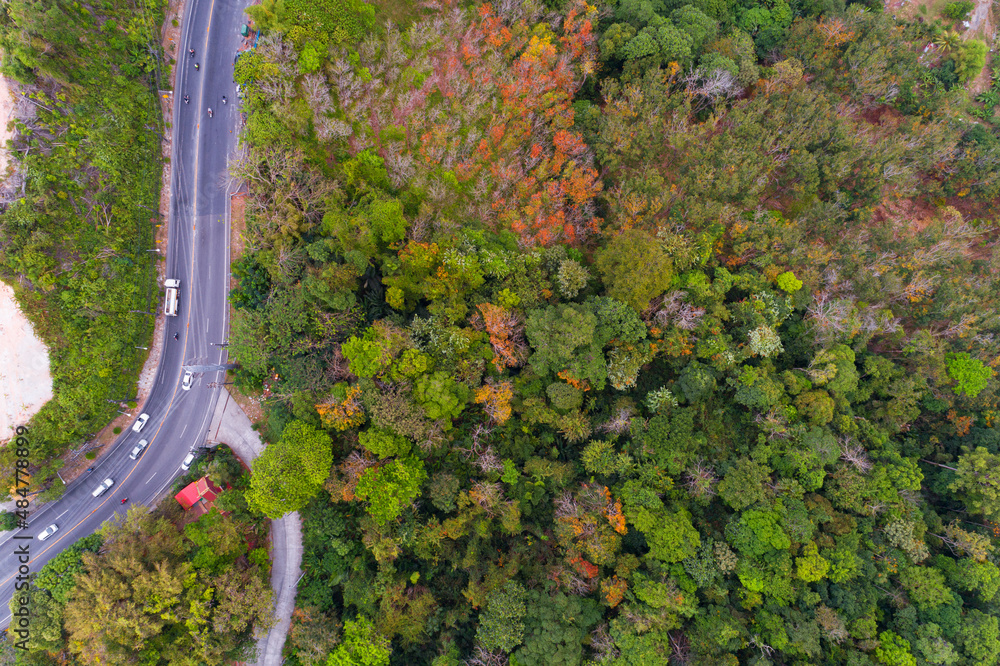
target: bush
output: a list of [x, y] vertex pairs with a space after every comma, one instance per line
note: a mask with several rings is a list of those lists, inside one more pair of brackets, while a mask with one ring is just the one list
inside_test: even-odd
[[973, 2], [966, 0], [948, 3], [944, 8], [942, 14], [949, 19], [955, 21], [963, 21], [967, 20], [969, 15], [975, 6]]
[[15, 513], [4, 511], [0, 513], [0, 531], [7, 531], [15, 529], [17, 526], [17, 517]]
[[97, 456], [97, 452], [95, 451], [90, 451], [85, 454], [85, 458], [88, 460], [94, 460]]
[[120, 434], [122, 431], [123, 430], [119, 427], [114, 427], [113, 429], [113, 433], [116, 435]]

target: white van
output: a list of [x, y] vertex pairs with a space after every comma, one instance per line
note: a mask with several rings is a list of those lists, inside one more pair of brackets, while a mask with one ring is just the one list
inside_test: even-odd
[[92, 492], [92, 496], [96, 498], [103, 494], [114, 485], [113, 479], [107, 478]]
[[181, 464], [181, 468], [186, 471], [190, 469], [191, 465], [196, 457], [194, 452], [190, 452], [184, 459]]
[[166, 289], [166, 298], [164, 308], [164, 312], [166, 316], [176, 316], [178, 311], [178, 295], [180, 284], [180, 279], [168, 279], [164, 282]]

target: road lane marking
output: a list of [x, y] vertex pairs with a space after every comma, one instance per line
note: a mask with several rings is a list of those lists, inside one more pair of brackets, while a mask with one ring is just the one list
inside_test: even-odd
[[56, 521], [57, 520], [67, 513], [69, 509], [67, 509], [56, 517]]
[[154, 472], [145, 483], [144, 485], [148, 485], [149, 482], [155, 477], [157, 473]]

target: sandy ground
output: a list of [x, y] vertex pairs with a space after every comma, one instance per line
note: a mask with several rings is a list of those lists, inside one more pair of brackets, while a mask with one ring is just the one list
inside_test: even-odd
[[23, 425], [53, 396], [47, 348], [35, 335], [31, 325], [21, 312], [14, 297], [13, 288], [0, 282], [0, 339], [4, 340], [0, 352], [0, 441], [9, 439], [18, 425]]

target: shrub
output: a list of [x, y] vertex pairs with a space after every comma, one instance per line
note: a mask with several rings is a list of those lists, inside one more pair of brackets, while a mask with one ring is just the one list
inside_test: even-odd
[[7, 531], [15, 529], [17, 526], [17, 517], [15, 513], [4, 511], [0, 513], [0, 531]]
[[954, 21], [963, 21], [967, 20], [969, 15], [975, 6], [973, 2], [966, 0], [948, 3], [944, 8], [942, 13], [945, 17]]

